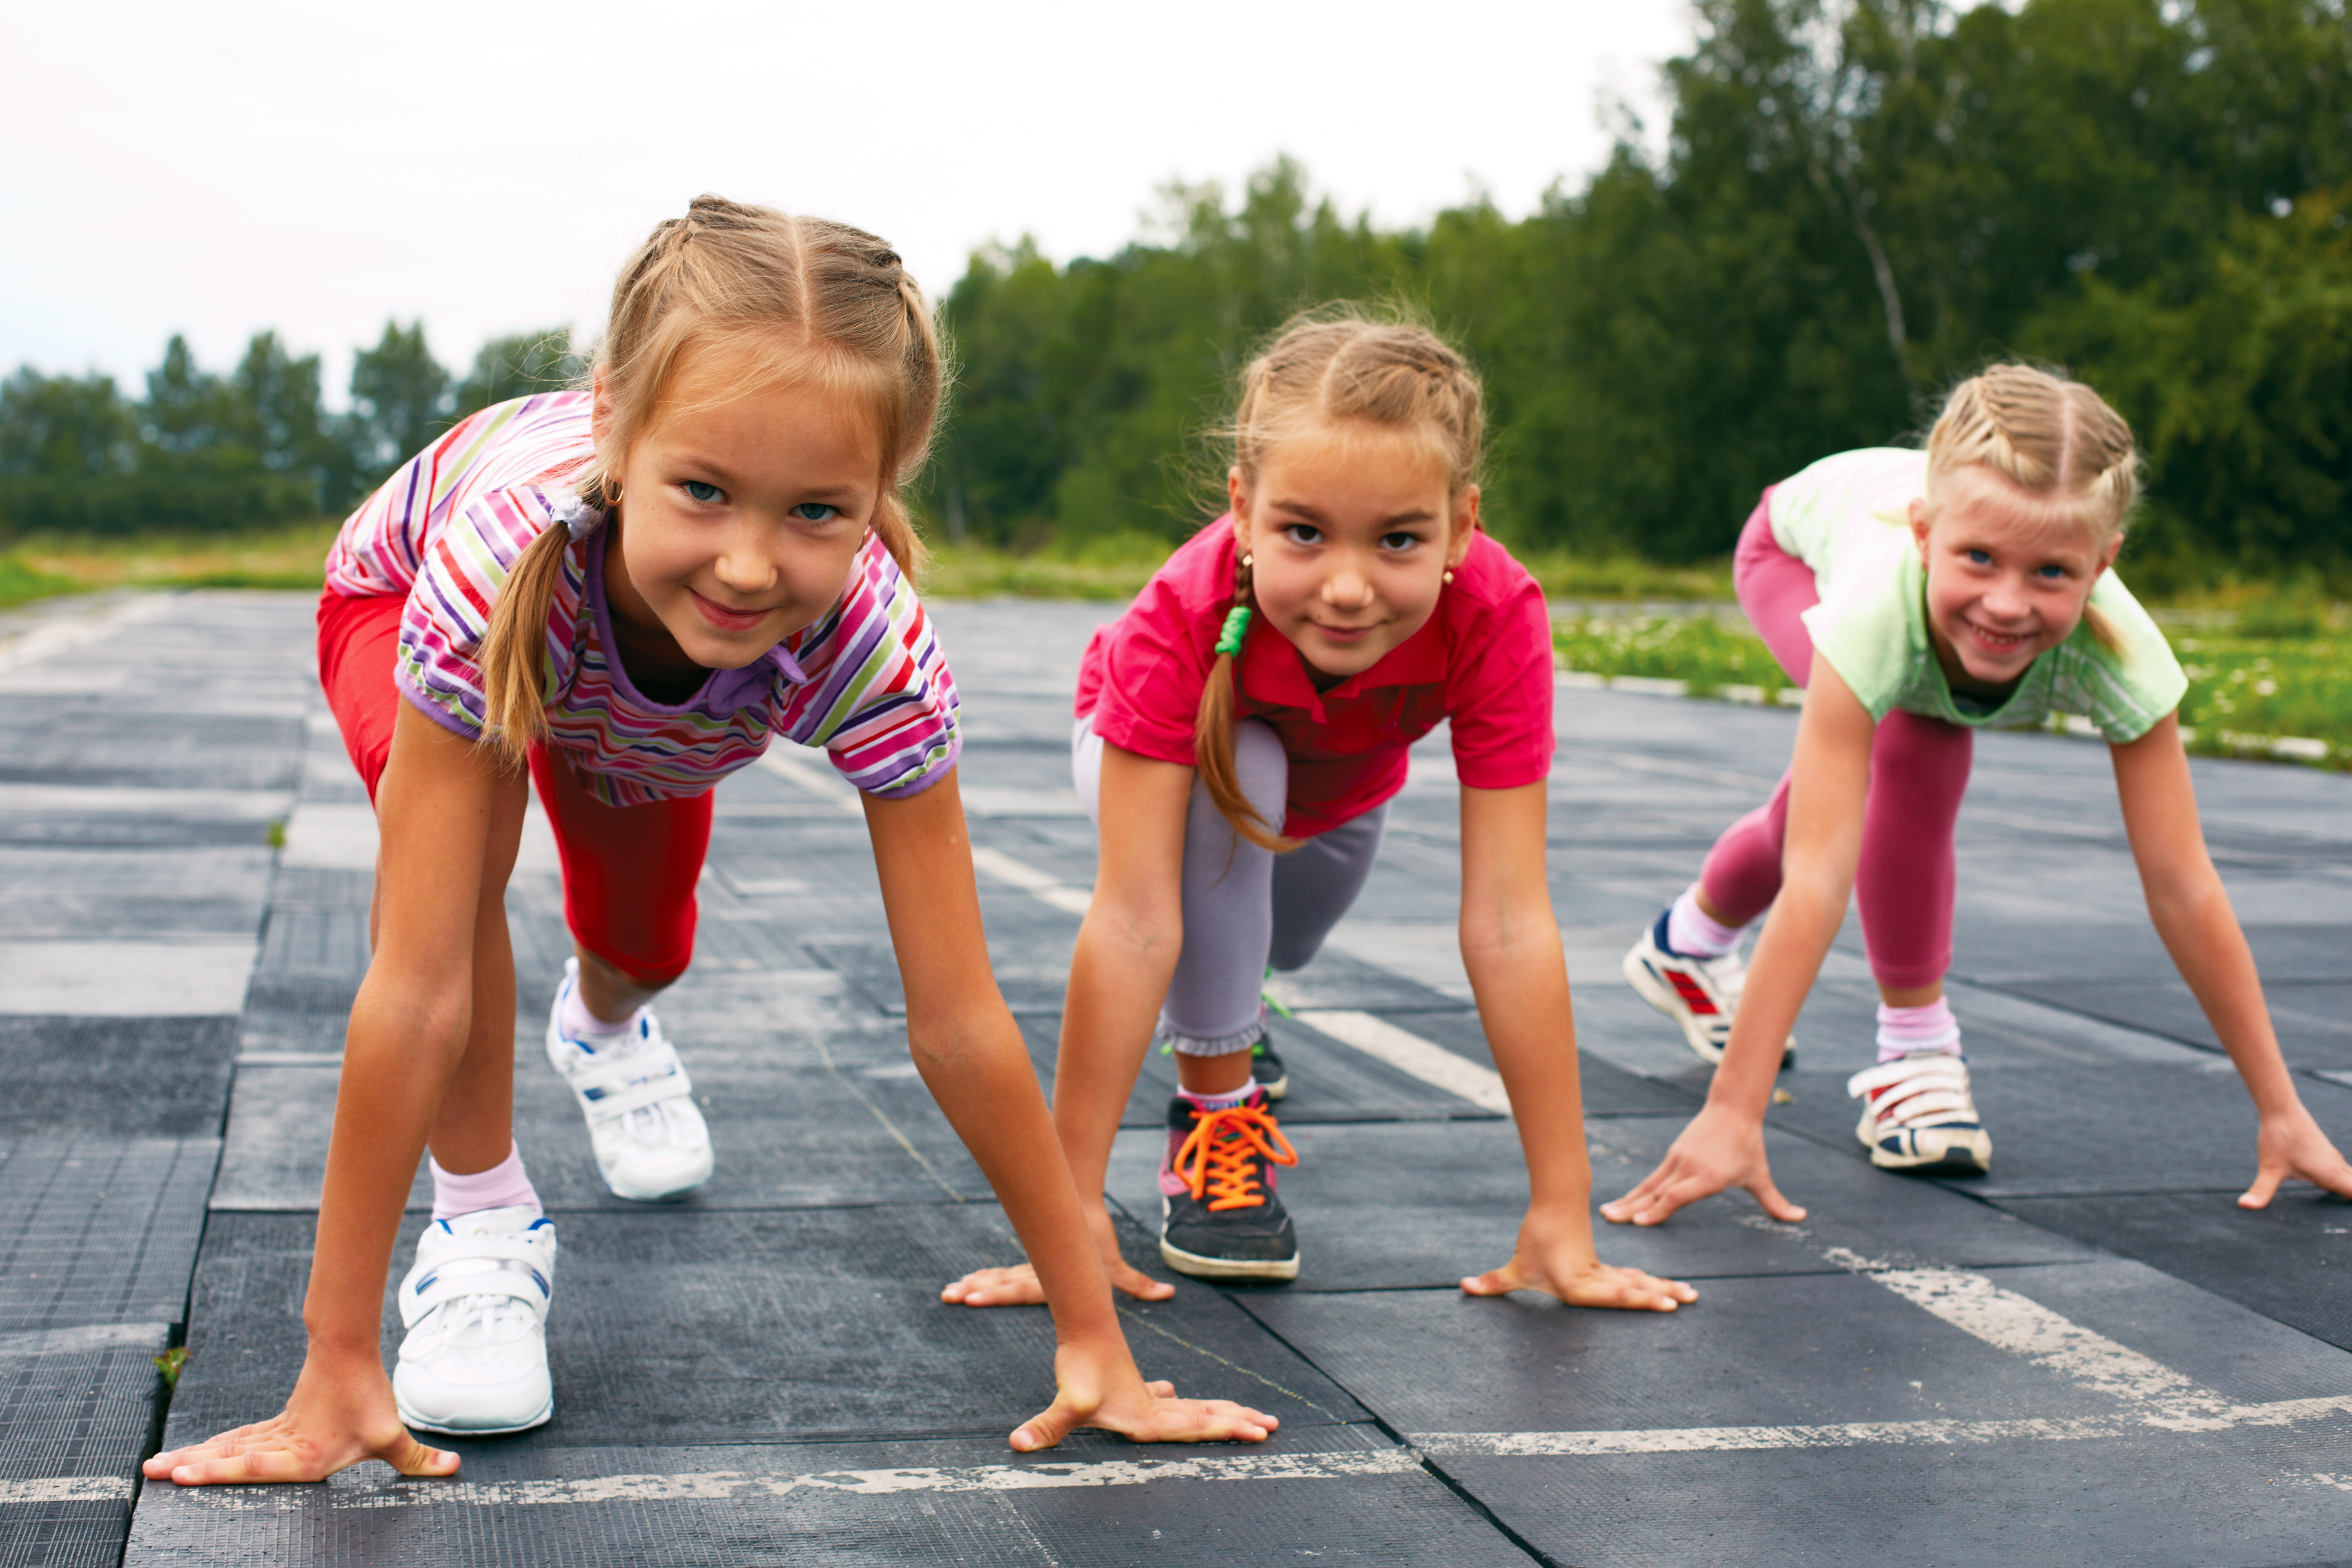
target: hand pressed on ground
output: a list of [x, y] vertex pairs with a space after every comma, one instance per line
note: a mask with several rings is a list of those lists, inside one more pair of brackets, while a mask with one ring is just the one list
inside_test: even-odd
[[1686, 1283], [1653, 1277], [1643, 1270], [1602, 1264], [1593, 1255], [1589, 1223], [1579, 1214], [1572, 1221], [1554, 1218], [1532, 1208], [1523, 1222], [1512, 1259], [1504, 1267], [1460, 1280], [1461, 1289], [1473, 1296], [1496, 1296], [1518, 1289], [1536, 1289], [1572, 1306], [1637, 1310], [1672, 1311], [1698, 1299], [1696, 1290]]
[[257, 1482], [316, 1482], [365, 1460], [381, 1459], [405, 1476], [450, 1476], [459, 1468], [459, 1456], [421, 1444], [400, 1421], [389, 1380], [371, 1349], [365, 1363], [329, 1373], [309, 1361], [280, 1415], [215, 1436], [202, 1443], [154, 1456], [142, 1463], [142, 1474], [151, 1480], [169, 1479], [182, 1486]]
[[1011, 1434], [1011, 1447], [1025, 1453], [1053, 1447], [1078, 1426], [1108, 1430], [1138, 1442], [1262, 1441], [1279, 1426], [1277, 1418], [1230, 1401], [1181, 1399], [1168, 1381], [1144, 1382], [1122, 1343], [1098, 1352], [1071, 1344], [1057, 1349], [1055, 1359], [1057, 1395], [1053, 1405]]
[[1695, 1117], [1675, 1142], [1658, 1166], [1629, 1194], [1600, 1207], [1610, 1222], [1649, 1226], [1662, 1223], [1681, 1208], [1735, 1186], [1751, 1193], [1769, 1217], [1788, 1224], [1804, 1220], [1807, 1212], [1783, 1196], [1770, 1179], [1761, 1123], [1710, 1105]]
[[2352, 1167], [2299, 1102], [2289, 1111], [2263, 1118], [2258, 1134], [2258, 1173], [2252, 1186], [2237, 1201], [2243, 1209], [2265, 1208], [2285, 1179], [2299, 1178], [2343, 1197], [2352, 1198]]

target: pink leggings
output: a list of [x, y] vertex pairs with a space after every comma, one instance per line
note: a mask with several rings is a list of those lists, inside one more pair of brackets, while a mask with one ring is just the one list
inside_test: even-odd
[[[1954, 829], [1971, 766], [1972, 736], [1967, 728], [1895, 710], [1878, 723], [1874, 741], [1856, 890], [1870, 967], [1881, 986], [1900, 991], [1940, 982], [1949, 966], [1955, 886]], [[1782, 668], [1800, 688], [1809, 683], [1813, 647], [1800, 616], [1819, 599], [1812, 570], [1778, 546], [1769, 523], [1768, 489], [1742, 531], [1735, 559], [1735, 588], [1743, 609]], [[1708, 900], [1728, 923], [1743, 924], [1764, 913], [1780, 889], [1790, 776], [1784, 773], [1768, 803], [1739, 819], [1716, 842], [1699, 877]]]

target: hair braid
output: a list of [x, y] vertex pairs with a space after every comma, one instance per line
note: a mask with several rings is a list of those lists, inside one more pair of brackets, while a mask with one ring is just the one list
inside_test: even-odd
[[[1196, 773], [1217, 809], [1240, 837], [1265, 849], [1282, 854], [1298, 847], [1300, 841], [1281, 836], [1276, 824], [1269, 823], [1241, 789], [1235, 763], [1236, 686], [1236, 653], [1216, 652], [1196, 714], [1194, 746]], [[1234, 588], [1227, 610], [1255, 611], [1253, 559], [1236, 532], [1234, 540]]]

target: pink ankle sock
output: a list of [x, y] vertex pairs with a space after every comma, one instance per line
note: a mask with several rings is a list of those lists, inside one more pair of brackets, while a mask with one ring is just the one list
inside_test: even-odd
[[1877, 1060], [1883, 1064], [1913, 1054], [1941, 1052], [1958, 1054], [1961, 1032], [1947, 999], [1942, 998], [1916, 1007], [1893, 1007], [1881, 1004], [1877, 1010]]
[[482, 1172], [463, 1175], [450, 1173], [427, 1155], [436, 1194], [432, 1217], [437, 1221], [486, 1209], [522, 1205], [540, 1210], [541, 1202], [528, 1177], [518, 1147], [510, 1143], [509, 1154], [500, 1163]]
[[635, 1024], [635, 1014], [617, 1023], [598, 1018], [584, 1004], [575, 959], [566, 961], [567, 976], [560, 1013], [560, 1026], [566, 1037], [583, 1040], [608, 1038], [626, 1033]]
[[1744, 928], [1724, 925], [1706, 914], [1696, 901], [1699, 885], [1695, 883], [1675, 900], [1668, 919], [1668, 942], [1675, 952], [1686, 957], [1707, 959], [1721, 957], [1737, 949]]

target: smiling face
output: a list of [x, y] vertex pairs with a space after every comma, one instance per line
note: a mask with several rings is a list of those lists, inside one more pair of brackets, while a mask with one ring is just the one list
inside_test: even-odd
[[691, 354], [675, 375], [658, 413], [614, 471], [620, 483], [619, 524], [610, 531], [605, 581], [623, 659], [642, 689], [698, 685], [703, 670], [745, 667], [823, 616], [837, 601], [882, 493], [880, 436], [855, 403], [805, 377], [738, 391], [749, 378], [743, 354], [708, 351]]
[[1422, 441], [1375, 425], [1305, 431], [1281, 441], [1263, 456], [1253, 485], [1236, 466], [1229, 476], [1229, 493], [1240, 546], [1253, 556], [1254, 593], [1261, 614], [1319, 672], [1337, 680], [1363, 672], [1420, 629], [1434, 613], [1446, 572], [1466, 554], [1477, 518], [1477, 486], [1450, 495], [1448, 469]]
[[2121, 549], [2121, 533], [2105, 538], [2078, 517], [2055, 509], [1979, 466], [1955, 472], [1940, 510], [1931, 515], [1924, 501], [1912, 502], [1911, 521], [1926, 566], [1926, 607], [1929, 634], [1939, 661], [1953, 687], [1979, 694], [1999, 694], [2021, 679], [2036, 658], [2066, 640], [2081, 621], [2093, 586]]

